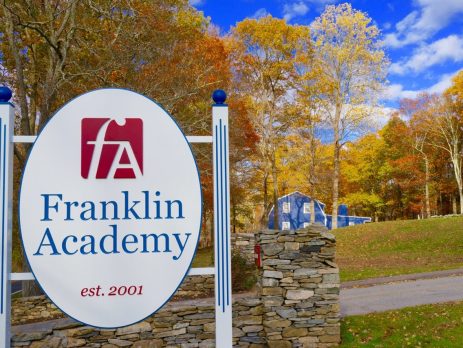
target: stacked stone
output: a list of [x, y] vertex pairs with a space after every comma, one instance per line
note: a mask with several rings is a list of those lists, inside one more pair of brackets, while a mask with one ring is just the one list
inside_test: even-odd
[[246, 298], [238, 301], [233, 304], [233, 345], [236, 347], [243, 347], [256, 348], [265, 347], [265, 341], [266, 343], [264, 328], [262, 324], [262, 317], [263, 309], [260, 298]]
[[255, 258], [254, 248], [256, 244], [256, 234], [252, 233], [235, 233], [231, 235], [231, 242], [234, 251], [238, 251], [249, 263], [254, 264]]
[[263, 231], [260, 236], [260, 242], [263, 252], [262, 301], [264, 310], [263, 323], [269, 348], [285, 347], [329, 347], [336, 346], [340, 343], [339, 270], [334, 262], [335, 252], [335, 237], [322, 225], [311, 225], [307, 228], [295, 231], [275, 231], [271, 230]]
[[[248, 297], [233, 302], [233, 346], [254, 348], [267, 347], [273, 348], [284, 347], [328, 347], [335, 346], [340, 342], [339, 287], [339, 270], [334, 262], [335, 246], [335, 238], [323, 226], [311, 225], [308, 229], [293, 231], [263, 231], [260, 235], [260, 242], [263, 252], [263, 272], [260, 280], [261, 296], [258, 298]], [[204, 301], [171, 302], [157, 313], [144, 321], [130, 326], [113, 330], [100, 330], [63, 319], [51, 322], [37, 331], [28, 326], [13, 326], [12, 347], [84, 347], [103, 348], [132, 347], [140, 348], [173, 347], [215, 347], [215, 310], [212, 299]], [[43, 296], [13, 300], [13, 325], [34, 321], [38, 319], [47, 320], [62, 316], [62, 313]], [[190, 281], [194, 288], [201, 281]], [[190, 277], [194, 279], [203, 279], [203, 277]]]
[[214, 297], [214, 275], [196, 275], [194, 276], [187, 276], [175, 294], [173, 300], [183, 299], [188, 298], [197, 298]]
[[12, 299], [11, 322], [12, 325], [17, 325], [34, 322], [54, 319], [64, 317], [64, 314], [45, 296], [38, 296]]
[[[26, 326], [13, 326], [12, 347], [29, 347], [33, 348], [44, 347], [56, 348], [61, 347], [77, 347], [112, 348], [122, 347], [145, 348], [171, 347], [186, 348], [198, 347], [207, 348], [215, 348], [215, 306], [208, 304], [193, 305], [182, 303], [168, 305], [151, 317], [142, 322], [129, 326], [113, 330], [92, 328], [75, 322], [70, 322], [64, 319], [48, 328], [37, 330], [33, 330]], [[236, 347], [248, 347], [253, 348], [264, 347], [264, 328], [262, 324], [262, 307], [260, 299], [251, 297], [235, 301], [233, 305], [233, 342]]]

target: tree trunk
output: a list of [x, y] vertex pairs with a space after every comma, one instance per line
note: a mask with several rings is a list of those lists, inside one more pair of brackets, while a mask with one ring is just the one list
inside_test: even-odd
[[232, 233], [236, 233], [236, 226], [237, 222], [236, 215], [236, 203], [234, 197], [234, 196], [231, 197], [232, 213]]
[[273, 194], [274, 214], [273, 221], [274, 225], [274, 229], [279, 230], [279, 219], [278, 198], [278, 184], [277, 171], [276, 164], [275, 151], [273, 151], [272, 156], [272, 168], [273, 190]]
[[442, 193], [443, 192], [439, 191], [439, 215], [443, 215], [443, 202]]
[[455, 142], [454, 148], [453, 150], [452, 161], [454, 173], [458, 189], [460, 201], [460, 214], [463, 215], [463, 188], [462, 167], [462, 158], [457, 147], [457, 142]]
[[17, 92], [16, 98], [19, 102], [20, 109], [21, 115], [21, 121], [20, 125], [21, 129], [21, 135], [30, 135], [29, 118], [29, 112], [27, 100], [27, 92], [26, 81], [24, 75], [24, 69], [20, 55], [20, 51], [17, 47], [16, 42], [14, 38], [15, 34], [15, 30], [14, 26], [11, 12], [5, 7], [3, 9], [4, 16], [6, 17], [6, 31], [8, 36], [8, 40], [11, 53], [14, 59], [16, 83], [17, 87], [16, 94]]
[[340, 149], [341, 147], [340, 142], [339, 125], [341, 113], [341, 105], [337, 104], [335, 112], [334, 133], [334, 148], [333, 171], [332, 201], [332, 229], [337, 229], [338, 225], [338, 220], [337, 222], [338, 214], [338, 206], [339, 186], [340, 164]]
[[429, 161], [427, 157], [424, 158], [425, 164], [425, 205], [426, 213], [425, 217], [428, 218], [430, 218], [431, 214], [430, 204], [429, 189]]
[[315, 201], [313, 197], [311, 197], [310, 208], [310, 223], [315, 223]]
[[[36, 281], [22, 281], [22, 296], [25, 297], [37, 296], [42, 294], [43, 293], [41, 289]], [[26, 273], [30, 273], [31, 271], [29, 264], [26, 259], [25, 254], [22, 243], [21, 244], [21, 254], [23, 259], [22, 262], [22, 272]]]
[[334, 158], [333, 182], [332, 201], [333, 199], [332, 208], [332, 229], [337, 229], [338, 225], [337, 221], [338, 215], [338, 206], [339, 186], [339, 182], [340, 162], [339, 155], [340, 151], [338, 146], [335, 143]]
[[[37, 296], [42, 294], [42, 290], [41, 289], [38, 285], [36, 281], [22, 281], [22, 296], [24, 297]], [[22, 272], [29, 273], [31, 272], [31, 270], [28, 263], [25, 258], [25, 252], [21, 242], [21, 254], [23, 258], [22, 267]]]
[[213, 212], [210, 212], [209, 222], [210, 240], [210, 246], [214, 246], [215, 241], [214, 228], [214, 217]]
[[452, 192], [451, 196], [452, 204], [452, 214], [457, 214], [457, 204], [456, 197]]
[[261, 227], [265, 229], [266, 228], [268, 228], [268, 216], [269, 212], [268, 193], [268, 175], [267, 171], [265, 171], [263, 181], [263, 213], [261, 219]]
[[310, 191], [311, 189], [310, 195], [311, 199], [310, 204], [310, 223], [315, 223], [315, 211], [316, 183], [316, 146], [317, 146], [315, 134], [315, 130], [314, 123], [311, 121], [309, 126], [310, 132], [310, 152], [311, 156], [309, 168], [309, 177]]
[[460, 214], [463, 215], [463, 190], [460, 186], [459, 191], [460, 207]]

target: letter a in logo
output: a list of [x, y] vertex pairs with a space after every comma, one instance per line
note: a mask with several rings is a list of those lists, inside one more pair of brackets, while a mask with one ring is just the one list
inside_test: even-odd
[[126, 118], [124, 124], [119, 124], [116, 120], [109, 118], [83, 118], [81, 125], [81, 176], [86, 179], [94, 178], [99, 179], [113, 178], [120, 179], [130, 179], [140, 177], [143, 172], [143, 124], [142, 119], [136, 118]]

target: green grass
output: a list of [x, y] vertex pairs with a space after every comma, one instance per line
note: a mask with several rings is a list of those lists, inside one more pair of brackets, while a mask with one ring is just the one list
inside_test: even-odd
[[192, 267], [212, 267], [214, 263], [213, 260], [213, 247], [205, 247], [207, 248], [198, 249], [196, 253], [195, 257], [193, 261]]
[[398, 310], [344, 318], [341, 323], [342, 347], [385, 347], [389, 348], [400, 347], [443, 347], [447, 348], [463, 346], [463, 301], [450, 303], [429, 305], [405, 308]]
[[449, 217], [447, 218], [435, 218], [424, 220], [415, 220], [395, 221], [376, 223], [354, 226], [336, 230], [337, 246], [336, 260], [340, 268], [341, 277], [342, 281], [356, 280], [382, 276], [386, 276], [442, 270], [463, 267], [463, 217]]
[[[393, 221], [367, 224], [348, 227], [333, 231], [337, 239], [337, 246], [336, 259], [339, 266], [342, 281], [356, 280], [384, 276], [425, 272], [463, 267], [463, 217], [449, 217], [445, 218], [435, 218], [424, 220], [415, 220]], [[193, 262], [193, 267], [208, 267], [213, 265], [213, 247], [199, 249]]]

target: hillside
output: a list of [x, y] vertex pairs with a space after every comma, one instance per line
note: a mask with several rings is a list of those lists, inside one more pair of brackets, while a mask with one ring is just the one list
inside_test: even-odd
[[353, 226], [334, 231], [337, 239], [337, 262], [340, 268], [342, 281], [362, 279], [375, 277], [449, 269], [463, 267], [463, 217], [448, 217], [420, 220], [392, 221]]

